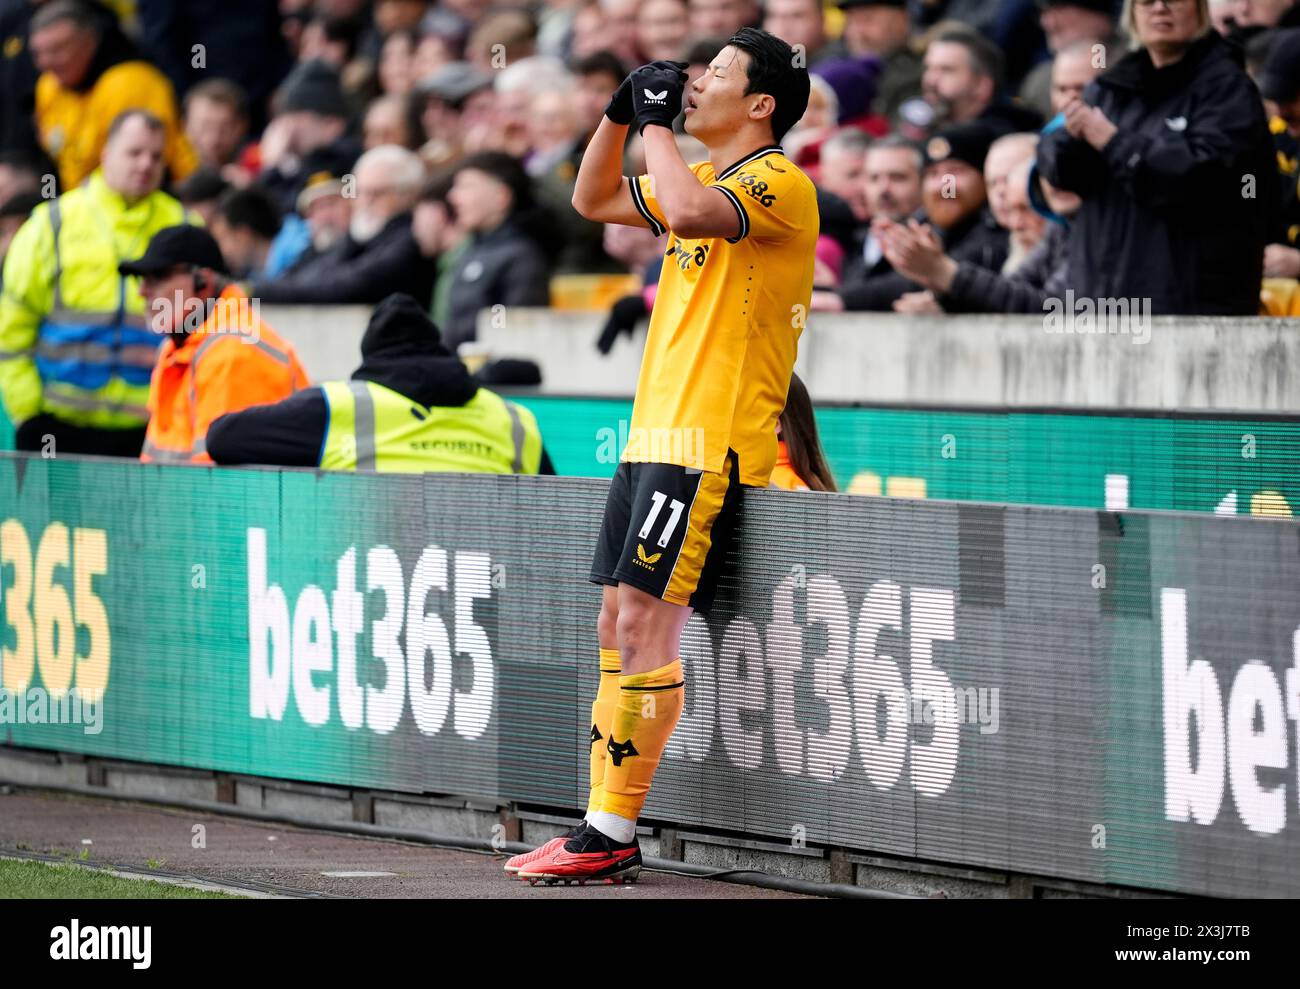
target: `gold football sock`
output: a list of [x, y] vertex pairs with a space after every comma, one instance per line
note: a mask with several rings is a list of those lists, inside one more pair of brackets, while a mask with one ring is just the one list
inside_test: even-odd
[[618, 650], [601, 648], [599, 652], [600, 658], [600, 676], [598, 692], [592, 707], [592, 722], [590, 734], [590, 791], [588, 807], [588, 815], [601, 809], [607, 751], [606, 747], [619, 694], [620, 654]]
[[603, 799], [599, 809], [633, 821], [639, 816], [662, 754], [682, 712], [684, 701], [683, 667], [679, 658], [662, 667], [643, 673], [620, 676], [618, 701], [614, 713], [607, 749], [608, 758], [605, 769]]

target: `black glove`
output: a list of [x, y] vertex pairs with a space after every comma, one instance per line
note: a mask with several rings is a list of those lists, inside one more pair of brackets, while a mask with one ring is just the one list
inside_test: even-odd
[[628, 75], [613, 95], [605, 110], [605, 116], [615, 123], [626, 126], [632, 124], [634, 119], [634, 110], [632, 98], [632, 76]]
[[671, 128], [674, 120], [681, 111], [683, 93], [687, 82], [686, 62], [662, 60], [654, 62], [634, 70], [630, 77], [632, 86], [632, 101], [638, 133], [643, 133], [645, 127], [652, 124]]
[[608, 319], [596, 343], [597, 348], [601, 354], [608, 354], [618, 336], [623, 333], [632, 335], [638, 321], [646, 316], [647, 311], [644, 299], [640, 293], [621, 298], [613, 306]]

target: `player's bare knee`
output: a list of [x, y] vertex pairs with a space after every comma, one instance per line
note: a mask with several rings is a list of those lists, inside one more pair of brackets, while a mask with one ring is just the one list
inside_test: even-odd
[[618, 636], [617, 626], [619, 611], [616, 598], [611, 601], [610, 596], [606, 595], [603, 599], [597, 622], [598, 636], [601, 648], [617, 648]]
[[654, 633], [656, 613], [648, 603], [633, 599], [621, 601], [617, 613], [616, 620], [617, 636], [621, 650], [632, 652], [644, 647]]

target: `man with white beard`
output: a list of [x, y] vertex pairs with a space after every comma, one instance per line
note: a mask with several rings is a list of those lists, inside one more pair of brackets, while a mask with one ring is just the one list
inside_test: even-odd
[[431, 260], [423, 256], [411, 230], [412, 212], [426, 178], [423, 163], [416, 153], [395, 145], [383, 145], [364, 153], [354, 169], [354, 197], [348, 235], [331, 250], [300, 265], [280, 278], [251, 284], [248, 295], [269, 303], [326, 304], [375, 303], [397, 291], [409, 294], [428, 307], [435, 273]]

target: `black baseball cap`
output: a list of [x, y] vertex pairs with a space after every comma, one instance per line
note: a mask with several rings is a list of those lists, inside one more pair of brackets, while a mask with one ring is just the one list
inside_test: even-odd
[[947, 160], [959, 160], [982, 172], [988, 149], [1000, 134], [989, 125], [981, 120], [973, 120], [948, 126], [940, 130], [925, 143], [924, 147], [926, 167]]
[[119, 264], [118, 270], [124, 276], [147, 276], [160, 274], [185, 265], [211, 269], [222, 274], [228, 274], [228, 269], [216, 241], [208, 231], [201, 227], [186, 224], [169, 227], [158, 231], [150, 241], [144, 255], [135, 260]]
[[1300, 91], [1300, 28], [1291, 28], [1277, 32], [1259, 79], [1259, 88], [1265, 98], [1278, 102], [1290, 102]]

